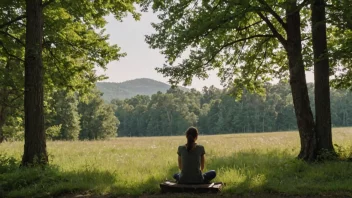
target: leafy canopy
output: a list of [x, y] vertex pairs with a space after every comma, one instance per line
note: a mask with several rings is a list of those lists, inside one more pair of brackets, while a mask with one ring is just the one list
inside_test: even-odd
[[[278, 1], [268, 0], [208, 0], [196, 1], [182, 0], [178, 1], [148, 0], [144, 6], [152, 5], [153, 10], [158, 13], [158, 17], [162, 22], [152, 24], [157, 33], [146, 36], [146, 41], [153, 49], [161, 49], [161, 53], [167, 58], [166, 64], [161, 68], [157, 68], [157, 71], [170, 78], [170, 83], [175, 84], [182, 82], [186, 85], [192, 84], [192, 77], [207, 78], [209, 70], [218, 70], [218, 74], [224, 85], [234, 85], [240, 89], [246, 88], [250, 91], [260, 91], [264, 84], [274, 78], [288, 78], [288, 69], [286, 49], [287, 41], [287, 31], [286, 15], [292, 11], [300, 11], [301, 21], [302, 52], [306, 69], [312, 69], [313, 63], [311, 36], [309, 0], [282, 0]], [[327, 2], [329, 35], [331, 61], [334, 69], [335, 79], [333, 84], [337, 87], [352, 87], [351, 62], [350, 54], [352, 48], [351, 41], [351, 27], [352, 15], [349, 7], [351, 0], [331, 0]], [[293, 10], [291, 5], [296, 5]]]
[[[139, 20], [140, 14], [135, 11], [134, 3], [138, 3], [140, 0], [82, 0], [78, 1], [64, 0], [49, 0], [43, 3], [44, 11], [44, 26], [43, 59], [45, 70], [45, 78], [47, 88], [62, 87], [67, 87], [71, 89], [89, 90], [94, 84], [98, 80], [105, 78], [104, 76], [97, 76], [94, 71], [95, 66], [106, 69], [107, 63], [125, 56], [117, 45], [112, 45], [108, 43], [109, 36], [104, 33], [104, 27], [107, 23], [104, 17], [108, 15], [114, 15], [116, 19], [121, 20], [127, 13], [131, 13], [135, 19]], [[18, 0], [5, 0], [0, 3], [0, 59], [5, 60], [11, 58], [23, 62], [24, 51], [25, 27], [25, 6], [23, 2]]]
[[[152, 3], [154, 11], [161, 12], [158, 16], [161, 22], [153, 25], [157, 33], [147, 36], [146, 40], [152, 48], [159, 48], [167, 59], [167, 64], [156, 70], [171, 78], [170, 82], [174, 84], [182, 82], [187, 85], [191, 83], [194, 75], [199, 78], [207, 78], [209, 70], [217, 69], [223, 84], [234, 84], [238, 87], [253, 90], [257, 90], [274, 77], [282, 77], [288, 74], [286, 61], [285, 44], [286, 25], [283, 19], [285, 12], [285, 1], [225, 1], [221, 0], [213, 1], [206, 0], [202, 1], [162, 1], [154, 0]], [[180, 61], [186, 54], [187, 58]]]

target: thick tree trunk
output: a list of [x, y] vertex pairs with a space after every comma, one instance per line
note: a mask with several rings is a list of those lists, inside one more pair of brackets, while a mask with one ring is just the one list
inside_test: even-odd
[[315, 160], [316, 156], [316, 140], [314, 128], [314, 121], [310, 105], [307, 86], [306, 82], [304, 66], [302, 55], [301, 37], [300, 24], [300, 16], [299, 9], [297, 9], [296, 2], [295, 0], [290, 0], [287, 11], [287, 53], [289, 61], [290, 81], [294, 106], [296, 117], [301, 143], [301, 149], [298, 157], [303, 160], [310, 161]]
[[27, 16], [26, 29], [25, 63], [25, 117], [25, 137], [24, 154], [22, 160], [22, 165], [47, 164], [48, 160], [46, 148], [46, 143], [44, 127], [43, 96], [43, 74], [42, 51], [43, 25], [42, 0], [26, 0], [26, 12]]
[[330, 152], [335, 153], [332, 142], [331, 121], [330, 98], [329, 73], [329, 61], [327, 51], [326, 23], [325, 14], [325, 0], [314, 0], [311, 5], [312, 15], [312, 35], [314, 58], [315, 99], [316, 125], [315, 129], [316, 131], [317, 145], [317, 149], [318, 153], [325, 152]]

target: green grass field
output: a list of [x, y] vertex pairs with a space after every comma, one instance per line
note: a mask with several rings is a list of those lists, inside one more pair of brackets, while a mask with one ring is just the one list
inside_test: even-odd
[[[104, 141], [48, 142], [47, 146], [50, 157], [50, 166], [46, 168], [18, 168], [23, 150], [23, 142], [8, 142], [0, 145], [0, 197], [33, 197], [54, 196], [71, 194], [116, 195], [122, 196], [129, 195], [151, 195], [160, 193], [159, 183], [167, 179], [172, 179], [172, 175], [178, 171], [177, 164], [177, 146], [185, 143], [186, 137], [176, 137], [121, 138]], [[205, 146], [206, 152], [206, 170], [215, 169], [219, 176], [213, 181], [221, 181], [227, 184], [221, 195], [242, 195], [250, 193], [297, 195], [352, 195], [352, 163], [347, 160], [351, 155], [352, 149], [352, 128], [338, 128], [333, 130], [334, 143], [340, 155], [341, 160], [309, 164], [295, 159], [299, 149], [299, 138], [297, 132], [262, 133], [226, 135], [200, 136], [197, 142]]]

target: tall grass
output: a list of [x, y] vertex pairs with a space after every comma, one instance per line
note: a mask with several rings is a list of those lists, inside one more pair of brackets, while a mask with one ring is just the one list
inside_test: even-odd
[[[36, 197], [53, 196], [73, 193], [102, 195], [106, 194], [117, 195], [130, 195], [153, 194], [159, 193], [159, 183], [167, 179], [171, 180], [173, 174], [177, 172], [177, 146], [185, 143], [185, 137], [118, 138], [105, 141], [90, 141], [65, 142], [59, 141], [47, 143], [50, 160], [50, 166], [43, 168], [18, 168], [23, 150], [23, 142], [8, 142], [0, 145], [0, 197]], [[206, 152], [206, 169], [216, 169], [218, 177], [214, 180], [227, 183], [222, 193], [227, 194], [265, 193], [279, 193], [300, 195], [315, 194], [313, 195], [332, 194], [352, 195], [352, 163], [347, 160], [351, 155], [352, 128], [336, 128], [334, 132], [334, 142], [342, 160], [308, 164], [295, 159], [299, 151], [299, 138], [297, 132], [266, 133], [201, 136], [197, 142], [205, 146]]]

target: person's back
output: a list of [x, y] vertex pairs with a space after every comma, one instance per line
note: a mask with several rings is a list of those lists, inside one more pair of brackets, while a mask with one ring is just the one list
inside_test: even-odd
[[202, 173], [200, 169], [201, 165], [201, 158], [205, 153], [204, 147], [200, 145], [196, 145], [189, 151], [187, 151], [187, 148], [184, 144], [183, 146], [179, 146], [178, 151], [179, 156], [181, 156], [182, 166], [181, 175], [180, 173], [179, 183], [203, 183], [203, 177]]
[[202, 174], [204, 168], [205, 160], [204, 154], [205, 156], [205, 150], [203, 146], [195, 143], [198, 137], [198, 131], [195, 127], [191, 127], [186, 131], [187, 144], [178, 147], [178, 152], [177, 150], [178, 158], [178, 165], [181, 172], [173, 175], [174, 179], [179, 183], [188, 184], [192, 184], [207, 183], [211, 180], [216, 177], [216, 171], [212, 170]]

